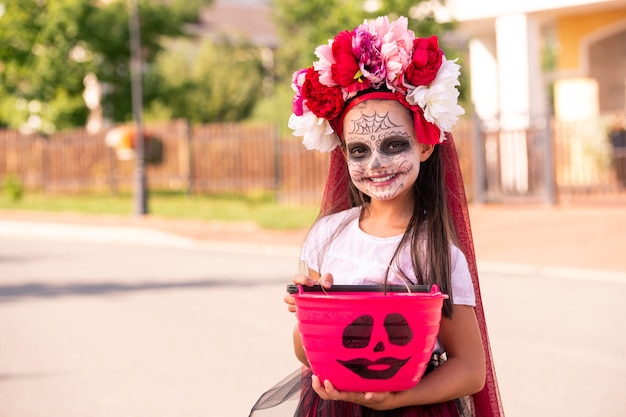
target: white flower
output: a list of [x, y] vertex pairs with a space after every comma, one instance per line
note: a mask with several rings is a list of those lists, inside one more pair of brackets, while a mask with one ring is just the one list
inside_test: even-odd
[[293, 136], [303, 136], [303, 143], [306, 148], [310, 150], [317, 150], [321, 152], [330, 152], [340, 144], [339, 138], [332, 128], [329, 122], [325, 119], [316, 116], [310, 111], [305, 111], [302, 116], [291, 115], [288, 124], [289, 128], [293, 130]]
[[456, 87], [459, 85], [460, 66], [453, 61], [448, 61], [444, 55], [442, 64], [438, 72], [436, 77], [429, 86], [419, 86], [413, 90], [409, 89], [407, 96], [407, 101], [413, 105], [418, 104], [424, 111], [424, 118], [441, 129], [443, 138], [444, 132], [450, 132], [453, 125], [458, 121], [458, 117], [465, 113], [463, 108], [457, 104], [459, 93]]

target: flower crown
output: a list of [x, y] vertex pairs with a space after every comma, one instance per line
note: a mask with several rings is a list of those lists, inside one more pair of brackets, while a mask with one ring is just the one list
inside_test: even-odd
[[292, 113], [288, 124], [295, 136], [303, 136], [303, 144], [308, 148], [328, 153], [341, 143], [334, 127], [338, 123], [347, 102], [360, 92], [368, 90], [384, 90], [396, 93], [403, 104], [415, 112], [421, 112], [426, 121], [434, 125], [439, 131], [438, 143], [445, 141], [445, 132], [449, 132], [464, 110], [457, 104], [460, 67], [455, 60], [449, 62], [439, 48], [437, 37], [416, 38], [414, 32], [408, 28], [408, 18], [401, 17], [391, 23], [386, 16], [367, 21], [350, 31], [342, 31], [325, 45], [315, 48], [315, 54], [319, 59], [310, 67], [299, 70], [293, 74], [292, 87], [295, 93], [292, 103]]

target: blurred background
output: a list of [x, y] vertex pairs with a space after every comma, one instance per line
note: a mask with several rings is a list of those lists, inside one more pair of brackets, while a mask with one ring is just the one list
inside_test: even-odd
[[[626, 183], [625, 76], [626, 5], [624, 1], [528, 1], [521, 5], [506, 5], [501, 2], [449, 0], [445, 5], [437, 1], [261, 1], [180, 0], [158, 1], [5, 1], [0, 2], [0, 176], [3, 186], [1, 207], [28, 206], [47, 196], [105, 196], [112, 202], [127, 198], [129, 193], [149, 190], [162, 198], [210, 194], [304, 206], [317, 203], [326, 173], [325, 156], [305, 152], [286, 127], [290, 111], [292, 71], [312, 64], [314, 48], [340, 29], [358, 25], [365, 17], [408, 15], [410, 27], [420, 36], [438, 35], [449, 59], [457, 58], [462, 66], [461, 103], [467, 112], [455, 130], [469, 198], [473, 202], [520, 202], [623, 201]], [[133, 24], [138, 27], [139, 44], [133, 56], [131, 37]], [[140, 130], [143, 159], [135, 158], [135, 138]], [[138, 173], [146, 178], [137, 184], [137, 162], [147, 166]], [[131, 99], [133, 87], [140, 92], [137, 107]], [[133, 78], [132, 63], [139, 63], [137, 77]]]
[[[463, 172], [505, 411], [511, 416], [625, 416], [626, 404], [619, 391], [626, 372], [626, 342], [618, 323], [624, 312], [626, 269], [626, 0], [444, 0], [0, 0], [0, 335], [0, 416], [206, 416], [245, 415], [259, 395], [297, 366], [290, 350], [291, 319], [281, 304], [284, 287], [296, 270], [298, 246], [316, 215], [328, 168], [328, 155], [307, 151], [287, 127], [293, 92], [290, 87], [292, 72], [314, 62], [314, 49], [340, 31], [379, 15], [406, 16], [417, 36], [438, 35], [447, 59], [457, 59], [462, 68], [460, 103], [467, 112], [453, 130]], [[590, 288], [605, 298], [588, 298]]]

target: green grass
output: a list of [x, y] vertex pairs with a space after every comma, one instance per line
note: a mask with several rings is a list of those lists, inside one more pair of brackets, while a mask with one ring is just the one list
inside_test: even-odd
[[[255, 223], [264, 228], [271, 229], [290, 229], [305, 228], [311, 225], [317, 213], [317, 207], [312, 206], [302, 207], [289, 206], [276, 203], [271, 195], [256, 193], [244, 196], [224, 195], [204, 195], [188, 196], [182, 192], [152, 191], [148, 195], [148, 209], [149, 215], [167, 218], [230, 221], [246, 221]], [[15, 210], [94, 214], [132, 215], [134, 209], [132, 193], [124, 193], [114, 196], [103, 194], [57, 195], [45, 195], [41, 193], [27, 192], [17, 202], [5, 193], [0, 194], [0, 210]]]

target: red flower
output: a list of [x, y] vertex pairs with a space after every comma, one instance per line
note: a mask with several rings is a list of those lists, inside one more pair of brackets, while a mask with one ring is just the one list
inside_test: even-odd
[[342, 31], [334, 39], [332, 46], [332, 51], [335, 62], [331, 67], [331, 72], [333, 80], [348, 92], [354, 92], [369, 88], [370, 82], [362, 74], [360, 70], [358, 57], [354, 57], [352, 45], [353, 39], [353, 31]]
[[442, 64], [443, 51], [439, 49], [437, 38], [435, 35], [428, 38], [415, 38], [413, 45], [413, 52], [411, 62], [406, 69], [404, 77], [407, 82], [414, 86], [428, 86], [435, 78], [438, 71]]
[[302, 88], [302, 96], [304, 97], [306, 106], [318, 117], [329, 120], [337, 118], [344, 106], [343, 94], [339, 86], [329, 87], [320, 83], [319, 78], [319, 73], [312, 68], [309, 68]]

